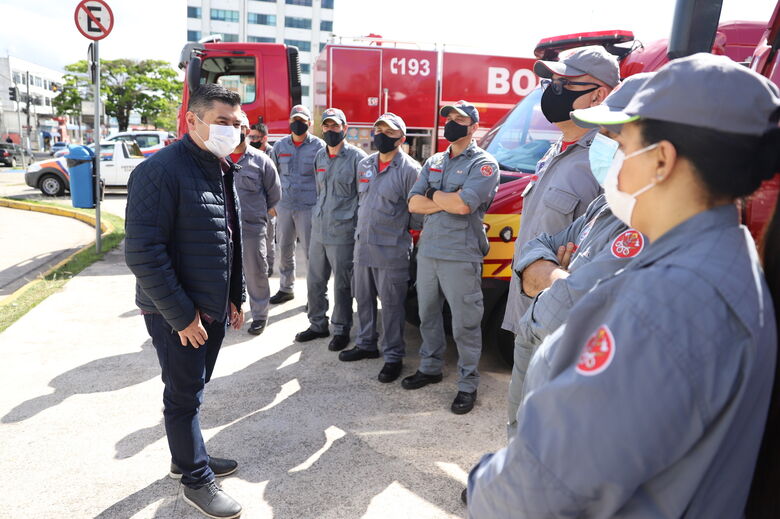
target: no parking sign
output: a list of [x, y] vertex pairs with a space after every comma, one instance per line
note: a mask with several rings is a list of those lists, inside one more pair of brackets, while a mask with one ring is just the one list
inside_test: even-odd
[[82, 0], [77, 6], [74, 15], [76, 25], [81, 34], [87, 38], [96, 41], [104, 38], [110, 33], [113, 28], [114, 20], [113, 12], [105, 1], [101, 0]]

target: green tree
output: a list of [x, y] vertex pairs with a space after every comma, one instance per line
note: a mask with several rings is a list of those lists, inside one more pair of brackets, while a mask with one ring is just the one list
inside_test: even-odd
[[[116, 118], [120, 131], [127, 131], [131, 111], [137, 112], [155, 126], [169, 125], [162, 127], [168, 130], [175, 130], [175, 114], [171, 123], [170, 115], [172, 108], [179, 105], [182, 89], [182, 82], [177, 80], [177, 73], [167, 62], [159, 60], [140, 60], [119, 59], [115, 60], [101, 60], [101, 94], [106, 114]], [[67, 73], [64, 77], [63, 93], [55, 98], [54, 106], [60, 114], [76, 115], [80, 109], [81, 100], [91, 99], [88, 71], [89, 64], [85, 59], [64, 67]]]

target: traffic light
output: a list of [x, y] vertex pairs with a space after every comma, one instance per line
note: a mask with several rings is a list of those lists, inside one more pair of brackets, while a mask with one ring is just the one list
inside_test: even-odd
[[12, 101], [17, 101], [18, 99], [18, 92], [16, 87], [15, 86], [11, 86], [10, 88], [9, 86], [9, 99]]

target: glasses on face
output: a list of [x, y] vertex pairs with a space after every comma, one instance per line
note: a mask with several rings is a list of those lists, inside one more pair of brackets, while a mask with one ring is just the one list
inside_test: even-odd
[[249, 135], [248, 139], [249, 139], [250, 142], [256, 142], [261, 141], [263, 137], [259, 135]]
[[584, 82], [572, 81], [566, 78], [559, 78], [553, 79], [543, 78], [540, 83], [543, 90], [545, 90], [552, 85], [553, 92], [557, 95], [561, 95], [564, 88], [568, 88], [570, 86], [588, 86], [599, 87], [600, 85], [590, 82]]

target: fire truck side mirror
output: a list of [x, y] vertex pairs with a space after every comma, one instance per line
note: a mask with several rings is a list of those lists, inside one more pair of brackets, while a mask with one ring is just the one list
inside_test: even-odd
[[187, 72], [186, 72], [188, 88], [191, 95], [200, 85], [202, 59], [197, 56], [192, 56], [187, 65]]
[[699, 52], [711, 52], [719, 22], [723, 0], [677, 0], [672, 30], [670, 37], [668, 54], [669, 60], [687, 56]]

